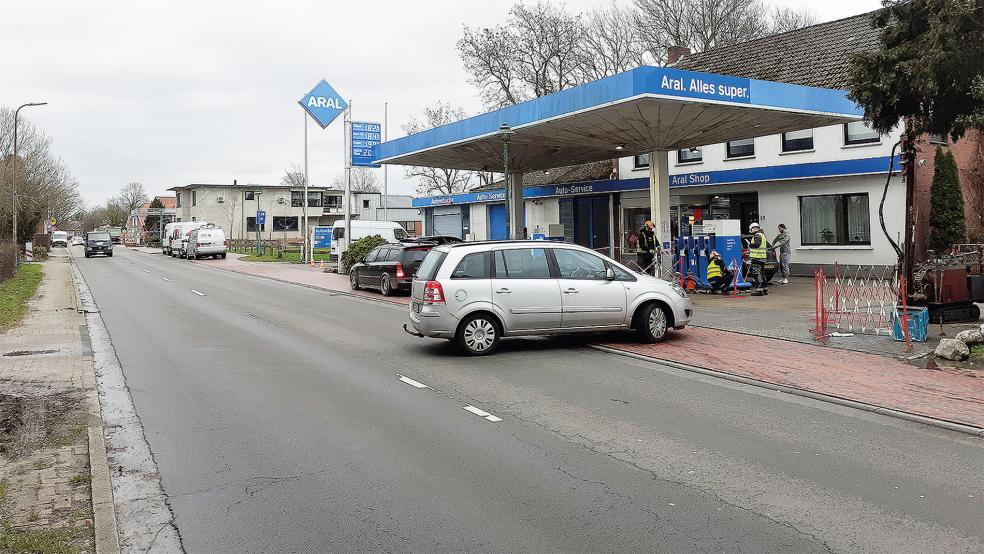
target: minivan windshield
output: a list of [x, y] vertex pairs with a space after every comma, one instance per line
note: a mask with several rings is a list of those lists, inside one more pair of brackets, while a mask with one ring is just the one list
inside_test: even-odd
[[332, 238], [335, 239], [339, 239], [344, 238], [344, 231], [345, 231], [344, 227], [337, 227], [332, 229]]
[[415, 277], [424, 280], [429, 280], [433, 279], [447, 254], [445, 251], [437, 250], [431, 250], [427, 255], [416, 272]]
[[99, 241], [106, 241], [110, 240], [110, 235], [107, 233], [88, 233], [87, 237], [89, 241], [90, 240]]

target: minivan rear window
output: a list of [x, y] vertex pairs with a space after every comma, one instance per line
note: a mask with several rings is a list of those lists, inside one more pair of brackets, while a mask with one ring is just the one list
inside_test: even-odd
[[432, 280], [436, 275], [447, 254], [445, 251], [435, 250], [431, 250], [424, 259], [414, 276], [422, 280]]

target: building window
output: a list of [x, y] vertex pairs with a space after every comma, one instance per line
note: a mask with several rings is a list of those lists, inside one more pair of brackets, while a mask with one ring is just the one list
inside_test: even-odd
[[180, 192], [176, 192], [175, 197], [175, 201], [176, 207], [181, 207], [181, 197], [182, 193]]
[[852, 145], [878, 143], [880, 142], [880, 134], [872, 129], [863, 121], [857, 121], [844, 124], [844, 141], [845, 145]]
[[294, 231], [295, 232], [299, 230], [299, 218], [296, 216], [273, 216], [273, 231], [286, 232]]
[[634, 168], [639, 169], [648, 168], [650, 165], [650, 153], [634, 155]]
[[754, 138], [732, 141], [731, 141], [726, 144], [726, 157], [730, 159], [733, 158], [752, 157], [755, 153], [754, 144]]
[[192, 222], [193, 222], [197, 221], [197, 217], [195, 216], [192, 217]]
[[244, 191], [244, 200], [249, 201], [253, 201], [257, 199], [256, 196], [257, 195], [256, 191], [255, 191], [249, 190], [251, 191]]
[[197, 191], [192, 190], [191, 194], [191, 198], [192, 206], [197, 206]]
[[682, 149], [677, 151], [678, 164], [693, 163], [702, 162], [702, 150], [699, 148], [691, 148], [689, 149]]
[[782, 134], [782, 152], [794, 152], [809, 151], [814, 149], [813, 132], [812, 128], [805, 130], [788, 132]]
[[303, 191], [291, 191], [291, 207], [303, 207]]
[[308, 207], [323, 207], [323, 191], [308, 191]]
[[363, 199], [362, 202], [362, 207], [367, 209], [370, 208], [370, 200], [367, 199]]
[[[247, 232], [257, 232], [256, 218], [252, 216], [248, 216], [246, 219], [246, 228]], [[264, 233], [265, 229], [265, 224], [259, 226], [259, 231]]]
[[342, 200], [343, 197], [340, 195], [328, 195], [324, 197], [325, 206], [333, 208], [341, 208], [343, 203]]
[[851, 194], [804, 196], [800, 197], [801, 243], [806, 246], [813, 245], [870, 245], [870, 218], [867, 193]]
[[939, 144], [944, 145], [948, 144], [947, 138], [944, 134], [936, 133], [930, 133], [930, 142], [933, 144]]

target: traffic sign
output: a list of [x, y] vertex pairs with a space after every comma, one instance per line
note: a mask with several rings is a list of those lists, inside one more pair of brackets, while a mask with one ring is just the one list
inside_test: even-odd
[[256, 212], [256, 224], [259, 226], [265, 225], [266, 216], [266, 212], [264, 210], [260, 210]]
[[331, 243], [333, 228], [326, 226], [315, 226], [312, 232], [312, 248], [330, 248]]
[[351, 142], [352, 146], [351, 157], [351, 165], [362, 167], [382, 167], [378, 164], [372, 163], [373, 159], [373, 146], [378, 145], [381, 141], [382, 136], [381, 131], [381, 125], [378, 123], [364, 122], [351, 122]]
[[325, 80], [321, 80], [308, 94], [303, 97], [298, 102], [319, 124], [322, 128], [326, 128], [335, 118], [345, 110], [347, 104], [341, 97]]

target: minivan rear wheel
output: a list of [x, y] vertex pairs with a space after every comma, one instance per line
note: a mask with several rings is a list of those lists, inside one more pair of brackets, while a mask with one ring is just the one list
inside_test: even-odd
[[660, 305], [656, 303], [651, 303], [645, 307], [639, 319], [637, 330], [642, 340], [653, 343], [658, 342], [664, 339], [667, 333], [669, 325], [669, 320], [665, 309]]
[[501, 336], [501, 332], [498, 322], [487, 314], [479, 313], [465, 318], [461, 323], [456, 334], [455, 341], [463, 353], [473, 356], [486, 355], [490, 354], [497, 349]]

